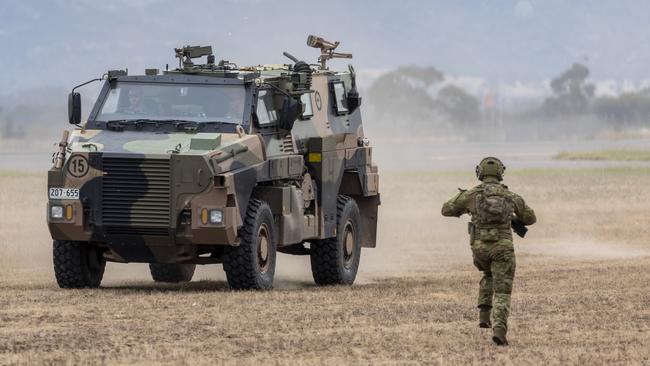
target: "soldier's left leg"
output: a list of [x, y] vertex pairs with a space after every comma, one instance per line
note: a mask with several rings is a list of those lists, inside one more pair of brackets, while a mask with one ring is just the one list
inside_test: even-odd
[[479, 315], [479, 327], [484, 328], [491, 328], [491, 313], [493, 301], [493, 280], [491, 270], [491, 263], [488, 250], [484, 246], [482, 243], [478, 242], [472, 247], [473, 255], [473, 261], [476, 268], [483, 274], [479, 284], [478, 299], [477, 303], [480, 310]]
[[478, 308], [491, 308], [493, 304], [493, 279], [491, 270], [483, 271], [483, 275], [480, 281], [478, 300]]
[[479, 328], [492, 328], [491, 317], [493, 298], [493, 282], [492, 273], [489, 271], [483, 271], [483, 275], [480, 282], [478, 301], [479, 315]]
[[516, 265], [513, 243], [509, 240], [501, 240], [493, 247], [492, 254], [492, 263], [491, 268], [493, 276], [494, 299], [493, 318], [493, 328], [502, 328], [505, 334], [508, 328], [507, 322], [511, 307], [511, 296]]

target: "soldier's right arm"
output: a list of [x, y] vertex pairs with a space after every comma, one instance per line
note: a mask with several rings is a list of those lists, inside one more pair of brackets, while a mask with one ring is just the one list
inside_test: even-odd
[[453, 197], [448, 201], [443, 204], [441, 212], [443, 216], [452, 216], [459, 217], [463, 214], [468, 212], [469, 195], [467, 190], [458, 189], [460, 192]]

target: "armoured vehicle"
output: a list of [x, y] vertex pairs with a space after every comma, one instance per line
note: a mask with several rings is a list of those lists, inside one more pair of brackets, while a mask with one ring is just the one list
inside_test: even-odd
[[[339, 45], [311, 35], [306, 43], [321, 50], [318, 64], [309, 64], [284, 53], [293, 63], [242, 67], [224, 60], [216, 62], [211, 47], [188, 46], [175, 50], [179, 68], [169, 70], [146, 69], [144, 75], [129, 75], [127, 71], [113, 69], [97, 80], [104, 83], [86, 122], [81, 123], [81, 97], [74, 87], [68, 99], [69, 122], [77, 126], [70, 134], [65, 130], [48, 175], [47, 221], [53, 241], [54, 272], [61, 288], [99, 287], [107, 261], [149, 263], [153, 280], [165, 282], [191, 281], [196, 264], [222, 264], [231, 289], [267, 289], [272, 288], [277, 252], [310, 256], [314, 281], [319, 285], [352, 284], [358, 271], [361, 247], [375, 247], [379, 203], [378, 170], [372, 159], [372, 148], [364, 134], [360, 110], [361, 100], [355, 84], [355, 72], [351, 65], [343, 72], [329, 70], [327, 60], [352, 56], [334, 51]], [[207, 57], [205, 64], [196, 60]]]

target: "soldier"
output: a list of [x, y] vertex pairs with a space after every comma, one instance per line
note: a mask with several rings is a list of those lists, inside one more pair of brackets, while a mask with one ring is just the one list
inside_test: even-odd
[[507, 186], [501, 183], [505, 169], [503, 163], [495, 157], [485, 157], [476, 168], [476, 174], [481, 184], [469, 190], [462, 190], [442, 206], [442, 215], [459, 217], [467, 212], [471, 216], [469, 231], [474, 264], [483, 274], [480, 284], [478, 300], [479, 316], [479, 327], [489, 329], [492, 325], [490, 317], [494, 306], [493, 341], [498, 345], [509, 345], [506, 338], [507, 328], [507, 320], [510, 310], [512, 288], [515, 271], [515, 257], [511, 227], [513, 219], [524, 225], [533, 225], [536, 221], [534, 211], [526, 205], [522, 197], [508, 190]]
[[123, 108], [121, 112], [129, 114], [146, 114], [144, 107], [143, 100], [143, 91], [139, 88], [135, 87], [128, 90], [128, 105]]

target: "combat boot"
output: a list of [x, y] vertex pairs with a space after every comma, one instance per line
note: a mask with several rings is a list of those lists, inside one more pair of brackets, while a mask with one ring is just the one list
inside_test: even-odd
[[493, 331], [493, 335], [492, 339], [497, 345], [502, 346], [507, 346], [508, 342], [506, 336], [506, 330], [502, 328], [494, 328]]
[[482, 328], [490, 328], [492, 327], [491, 322], [491, 307], [487, 306], [480, 306], [479, 319], [479, 327]]

